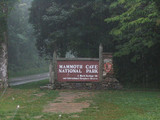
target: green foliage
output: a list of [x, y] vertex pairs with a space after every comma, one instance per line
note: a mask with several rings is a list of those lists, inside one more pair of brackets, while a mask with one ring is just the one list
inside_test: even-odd
[[[158, 17], [158, 13], [156, 7], [155, 9], [155, 4], [154, 2], [146, 1], [138, 1], [134, 0], [131, 2], [127, 2], [117, 1], [116, 3], [121, 5], [125, 8], [124, 12], [123, 12], [120, 14], [107, 19], [105, 21], [109, 23], [118, 23], [117, 26], [111, 32], [112, 35], [115, 36], [116, 41], [118, 45], [117, 46], [118, 51], [117, 51], [115, 55], [118, 56], [127, 55], [133, 53], [134, 53], [135, 56], [133, 56], [134, 58], [141, 55], [143, 51], [152, 47], [159, 42], [158, 38], [160, 37], [159, 35], [159, 31], [155, 30], [158, 29], [156, 25], [156, 20]], [[111, 10], [113, 6], [111, 4]], [[154, 38], [151, 37], [153, 36]]]
[[[37, 73], [38, 71], [42, 71], [41, 72], [45, 69], [44, 73], [45, 71], [46, 73], [47, 64], [44, 59], [39, 57], [38, 54], [38, 52], [35, 45], [36, 42], [35, 37], [33, 34], [33, 29], [32, 25], [28, 23], [29, 17], [29, 10], [28, 10], [31, 6], [31, 1], [33, 0], [21, 0], [20, 2], [16, 2], [14, 5], [12, 10], [8, 16], [8, 48], [9, 66], [9, 76], [12, 77], [20, 75], [27, 75], [28, 73]], [[42, 70], [37, 70], [37, 69], [41, 69]]]
[[3, 40], [3, 32], [6, 31], [7, 27], [6, 28], [7, 24], [6, 18], [7, 16], [7, 12], [6, 14], [4, 10], [7, 9], [7, 3], [3, 0], [4, 1], [0, 1], [0, 44]]
[[[108, 48], [108, 50], [111, 50], [112, 46], [112, 41], [110, 40], [110, 36], [106, 32], [110, 29], [108, 28], [103, 27], [107, 25], [104, 21], [105, 18], [109, 16], [107, 4], [108, 3], [104, 0], [91, 0], [85, 1], [87, 0], [82, 0], [76, 1], [70, 0], [66, 3], [65, 1], [49, 0], [44, 4], [44, 1], [45, 0], [34, 0], [31, 10], [30, 22], [32, 23], [35, 29], [37, 37], [37, 46], [39, 50], [42, 54], [52, 55], [53, 51], [56, 50], [60, 54], [58, 55], [65, 56], [66, 51], [70, 51], [75, 55], [81, 57], [90, 57], [88, 56], [97, 57], [98, 55], [98, 47], [100, 42], [105, 43]], [[39, 14], [37, 15], [36, 10], [38, 7], [42, 6], [40, 10]], [[38, 16], [40, 17], [38, 18], [34, 16]]]
[[[8, 11], [9, 13], [11, 8], [12, 10], [12, 7], [14, 4], [16, 0], [1, 0], [0, 3], [0, 45], [1, 43], [4, 39], [3, 36], [4, 38], [3, 33], [7, 31], [7, 21]], [[11, 7], [8, 7], [9, 6]]]
[[63, 0], [34, 0], [32, 4], [30, 16], [30, 21], [34, 27], [36, 37], [36, 41], [37, 47], [41, 54], [46, 55], [52, 56], [53, 51], [56, 50], [60, 56], [65, 56], [65, 53], [69, 51], [76, 56], [83, 57], [98, 57], [98, 47], [99, 43], [103, 43], [105, 53], [106, 52], [114, 52], [114, 61], [115, 73], [117, 77], [121, 82], [141, 85], [149, 87], [153, 86], [158, 88], [160, 83], [159, 79], [160, 75], [158, 74], [160, 71], [160, 53], [159, 55], [160, 47], [160, 29], [159, 31], [160, 23], [159, 15], [160, 11], [159, 6], [160, 2], [156, 0], [91, 0], [85, 1], [87, 0], [72, 1], [74, 0], [65, 1]]
[[111, 17], [104, 20], [108, 23], [113, 25], [114, 26], [111, 31], [110, 33], [113, 37], [115, 49], [115, 62], [117, 69], [117, 74], [120, 80], [121, 80], [126, 83], [126, 82], [140, 84], [144, 83], [144, 86], [149, 86], [148, 84], [152, 82], [153, 83], [157, 84], [160, 82], [157, 80], [160, 76], [157, 74], [160, 70], [158, 66], [160, 65], [157, 61], [160, 57], [158, 53], [160, 49], [160, 41], [159, 43], [160, 36], [159, 25], [158, 27], [157, 21], [159, 18], [159, 11], [157, 10], [156, 3], [152, 1], [146, 0], [131, 0], [133, 1], [125, 0], [116, 0], [110, 4], [110, 11], [113, 12]]

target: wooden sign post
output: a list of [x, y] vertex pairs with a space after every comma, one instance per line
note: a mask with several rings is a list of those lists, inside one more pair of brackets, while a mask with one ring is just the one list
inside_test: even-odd
[[102, 44], [100, 44], [99, 49], [99, 71], [100, 69], [99, 73], [99, 77], [100, 81], [103, 81], [103, 54], [102, 56], [103, 52], [103, 49]]

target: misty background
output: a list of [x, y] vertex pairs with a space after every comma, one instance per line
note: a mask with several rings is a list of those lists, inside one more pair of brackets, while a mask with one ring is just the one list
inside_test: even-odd
[[8, 17], [8, 47], [9, 73], [9, 77], [14, 77], [28, 75], [40, 73], [49, 71], [48, 70], [48, 62], [43, 58], [38, 56], [38, 51], [35, 45], [36, 44], [36, 40], [34, 35], [34, 31], [32, 26], [29, 22], [29, 8], [31, 8], [31, 2], [34, 0], [21, 0], [20, 2], [16, 2], [16, 3], [12, 9], [13, 9], [10, 13]]

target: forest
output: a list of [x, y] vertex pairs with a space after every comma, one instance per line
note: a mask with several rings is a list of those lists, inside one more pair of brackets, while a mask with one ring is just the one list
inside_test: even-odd
[[[7, 36], [8, 56], [8, 72], [9, 78], [23, 76], [27, 75], [32, 74], [43, 72], [47, 72], [48, 70], [48, 65], [44, 59], [38, 56], [38, 52], [35, 45], [36, 40], [33, 32], [33, 28], [31, 24], [30, 25], [28, 21], [29, 17], [29, 9], [31, 6], [31, 4], [32, 0], [24, 0], [18, 1], [14, 0], [16, 1], [8, 1], [7, 15], [5, 19], [7, 19], [5, 21], [7, 22], [5, 28], [7, 32]], [[5, 25], [3, 22], [1, 23], [4, 25]]]
[[[24, 73], [28, 74], [37, 73], [41, 71], [43, 72], [44, 71], [48, 70], [48, 65], [43, 58], [39, 57], [38, 52], [35, 45], [36, 41], [33, 28], [31, 24], [29, 24], [29, 9], [31, 6], [31, 4], [32, 0], [21, 0], [20, 2], [16, 2], [13, 7], [9, 14], [7, 19], [8, 33], [8, 60], [9, 66], [8, 64], [9, 72], [9, 76], [14, 77], [12, 76], [24, 74], [25, 75]], [[33, 72], [36, 71], [38, 72]], [[20, 73], [22, 74], [17, 74]]]
[[[102, 42], [105, 52], [112, 52], [114, 55], [114, 65], [115, 75], [117, 78], [123, 85], [135, 87], [154, 88], [160, 88], [160, 53], [159, 55], [160, 47], [160, 0], [86, 0], [77, 0], [79, 1], [71, 0], [22, 0], [20, 5], [16, 3], [20, 1], [12, 0], [1, 0], [0, 5], [0, 38], [1, 50], [3, 47], [3, 43], [7, 44], [4, 33], [8, 33], [8, 52], [9, 70], [13, 71], [17, 70], [28, 69], [29, 62], [33, 61], [31, 67], [39, 66], [45, 60], [39, 61], [39, 55], [43, 58], [51, 58], [55, 50], [59, 56], [64, 57], [68, 52], [77, 57], [98, 57], [98, 48], [100, 43]], [[31, 61], [25, 61], [29, 56]], [[33, 48], [35, 44], [37, 48]], [[9, 21], [8, 18], [12, 18]]]

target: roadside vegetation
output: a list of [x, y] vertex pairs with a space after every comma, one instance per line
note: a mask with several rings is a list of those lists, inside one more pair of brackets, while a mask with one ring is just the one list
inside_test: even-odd
[[[46, 80], [39, 82], [28, 83], [30, 84], [21, 85], [9, 88], [5, 94], [3, 98], [0, 98], [0, 120], [12, 120], [14, 117], [14, 120], [38, 120], [36, 119], [43, 120], [59, 120], [57, 119], [64, 120], [159, 120], [160, 116], [160, 92], [158, 91], [154, 91], [132, 90], [124, 90], [118, 91], [114, 90], [98, 91], [88, 91], [95, 93], [95, 94], [96, 95], [85, 98], [80, 98], [74, 102], [92, 101], [90, 107], [83, 110], [83, 112], [79, 113], [70, 114], [54, 113], [47, 113], [43, 112], [44, 107], [47, 105], [59, 96], [58, 93], [65, 91], [66, 92], [70, 92], [73, 90], [41, 90], [40, 91], [39, 86], [49, 83], [47, 82], [49, 81]], [[76, 90], [73, 92], [80, 92], [80, 90]], [[18, 104], [20, 106], [18, 110], [17, 108]], [[2, 91], [0, 91], [1, 95]], [[82, 91], [85, 92], [85, 90]]]
[[[3, 98], [0, 99], [0, 120], [6, 120], [6, 119], [10, 120], [14, 118], [14, 120], [21, 120], [34, 119], [35, 116], [39, 116], [43, 114], [42, 113], [43, 108], [47, 103], [47, 102], [51, 101], [57, 97], [58, 93], [57, 91], [47, 91], [49, 90], [44, 91], [39, 89], [39, 86], [46, 84], [48, 81], [45, 80], [45, 81], [31, 83], [14, 87], [8, 88]], [[18, 110], [17, 108], [18, 104], [20, 106]]]
[[24, 76], [38, 74], [48, 72], [49, 70], [48, 66], [41, 66], [43, 67], [38, 67], [26, 69], [19, 71], [21, 70], [14, 71], [10, 70], [9, 73], [9, 78], [22, 77]]
[[13, 9], [9, 14], [7, 19], [8, 33], [8, 60], [9, 66], [8, 64], [9, 77], [17, 77], [35, 74], [40, 73], [48, 72], [48, 66], [49, 66], [46, 60], [38, 55], [38, 50], [37, 50], [35, 45], [36, 43], [36, 39], [34, 35], [34, 31], [32, 25], [28, 23], [29, 17], [29, 9], [31, 6], [31, 4], [32, 0], [23, 0], [15, 2], [12, 6], [12, 10]]

